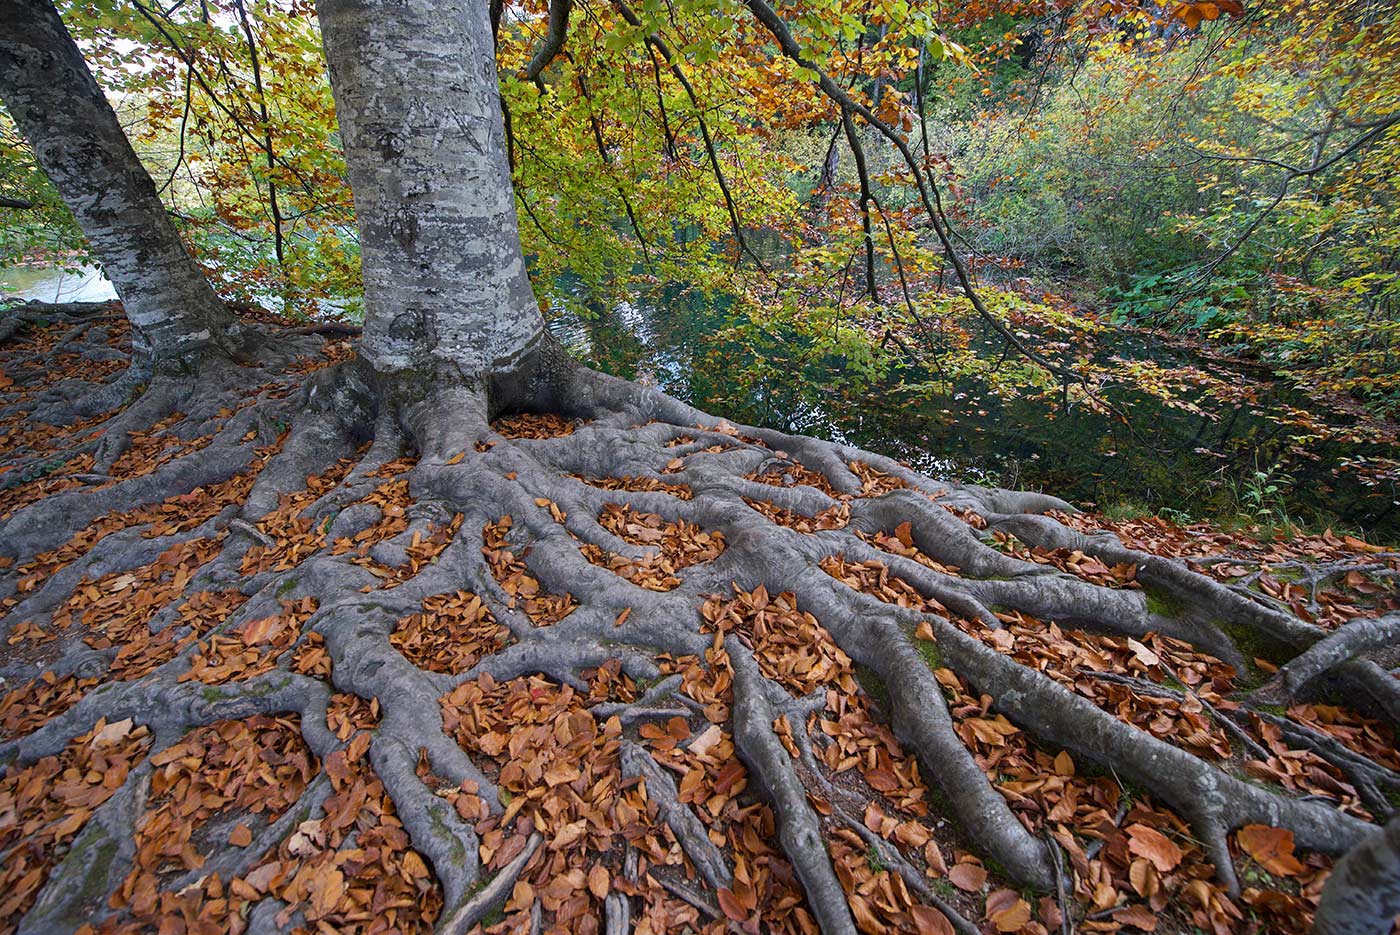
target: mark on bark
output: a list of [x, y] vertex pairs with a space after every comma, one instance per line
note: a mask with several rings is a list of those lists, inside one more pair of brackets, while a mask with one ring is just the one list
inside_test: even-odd
[[395, 212], [389, 223], [390, 234], [406, 252], [417, 239], [418, 229], [418, 218], [407, 205], [401, 205]]

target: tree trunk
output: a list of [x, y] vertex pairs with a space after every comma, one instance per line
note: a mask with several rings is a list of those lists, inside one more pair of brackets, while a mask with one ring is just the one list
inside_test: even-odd
[[233, 348], [230, 328], [236, 320], [224, 307], [182, 243], [157, 194], [155, 186], [127, 140], [114, 113], [50, 0], [0, 0], [0, 98], [37, 154], [37, 159], [74, 215], [133, 322], [134, 365], [184, 365], [213, 347]]
[[1392, 819], [1384, 828], [1374, 831], [1337, 863], [1325, 886], [1315, 919], [1313, 935], [1384, 935], [1391, 932], [1400, 909], [1400, 819]]
[[359, 352], [380, 375], [420, 393], [443, 380], [476, 385], [481, 377], [513, 370], [541, 341], [543, 322], [531, 289], [521, 248], [505, 145], [491, 28], [486, 5], [472, 0], [384, 2], [380, 0], [319, 0], [318, 9], [360, 230], [367, 324]]

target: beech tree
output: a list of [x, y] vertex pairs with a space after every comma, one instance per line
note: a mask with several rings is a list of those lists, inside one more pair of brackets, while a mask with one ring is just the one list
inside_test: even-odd
[[[122, 291], [137, 354], [161, 360], [138, 404], [82, 422], [60, 398], [15, 399], [32, 420], [71, 428], [59, 470], [9, 473], [0, 528], [0, 601], [17, 687], [1, 704], [17, 814], [43, 800], [44, 777], [113, 776], [84, 789], [77, 820], [47, 821], [16, 847], [13, 912], [19, 932], [140, 931], [177, 917], [187, 930], [384, 927], [411, 905], [440, 932], [466, 932], [504, 904], [513, 927], [625, 932], [657, 908], [640, 861], [662, 873], [692, 921], [798, 931], [978, 931], [954, 897], [929, 881], [941, 857], [930, 812], [953, 823], [972, 852], [955, 878], [980, 891], [987, 868], [1070, 909], [1071, 893], [1095, 893], [1086, 852], [977, 757], [1015, 734], [1065, 782], [1093, 764], [1144, 791], [1198, 841], [1193, 908], [1207, 924], [1227, 924], [1244, 889], [1230, 848], [1342, 855], [1376, 827], [1332, 803], [1299, 796], [1134, 722], [1101, 694], [1106, 683], [1195, 705], [1205, 725], [1248, 751], [1270, 711], [1328, 679], [1392, 720], [1400, 716], [1397, 681], [1368, 655], [1396, 637], [1397, 617], [1326, 630], [1087, 524], [1057, 497], [952, 483], [848, 446], [721, 421], [652, 389], [595, 372], [568, 358], [545, 329], [520, 250], [487, 5], [466, 0], [321, 0], [318, 6], [362, 240], [367, 320], [359, 341], [268, 324], [237, 361], [238, 327], [201, 286], [51, 4], [4, 0], [3, 92]], [[84, 310], [29, 306], [13, 314], [47, 348], [6, 369], [15, 382], [37, 384], [56, 343], [96, 364], [112, 360], [113, 326]], [[1385, 817], [1400, 775], [1301, 723], [1278, 717], [1274, 733], [1340, 771], [1372, 816]], [[1060, 632], [1138, 660], [1136, 674], [1044, 668], [1010, 650]], [[853, 120], [866, 120], [912, 161], [904, 138], [810, 63], [775, 9], [752, 0], [744, 8]], [[1183, 859], [1179, 847], [1139, 821], [1144, 874], [1165, 874]], [[1005, 932], [1030, 923], [1029, 904], [1005, 887], [986, 913]], [[391, 860], [401, 869], [358, 898], [341, 868]], [[852, 883], [878, 866], [900, 907], [877, 908]], [[5, 455], [21, 469], [39, 464], [56, 438], [40, 432]], [[929, 174], [914, 168], [937, 235], [952, 250]], [[262, 816], [233, 828], [218, 822], [229, 800]], [[549, 43], [557, 50], [570, 4], [553, 4]], [[203, 857], [190, 850], [194, 826], [220, 843]], [[856, 686], [857, 667], [888, 696], [878, 704]], [[496, 758], [529, 749], [529, 770]], [[218, 761], [223, 791], [200, 786]]]

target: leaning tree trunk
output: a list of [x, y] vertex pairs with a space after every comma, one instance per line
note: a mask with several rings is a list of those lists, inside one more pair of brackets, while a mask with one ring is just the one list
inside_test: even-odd
[[122, 301], [134, 327], [134, 367], [144, 372], [154, 365], [182, 367], [213, 347], [234, 348], [230, 327], [234, 322], [181, 242], [149, 176], [130, 145], [115, 114], [50, 0], [0, 0], [0, 98], [37, 155], [37, 159], [70, 209]]
[[505, 145], [493, 43], [486, 4], [471, 0], [386, 2], [379, 0], [319, 0], [318, 9], [361, 236], [367, 326], [359, 351], [379, 375], [416, 397], [439, 382], [478, 384], [481, 377], [511, 372], [540, 344], [544, 329], [523, 259]]

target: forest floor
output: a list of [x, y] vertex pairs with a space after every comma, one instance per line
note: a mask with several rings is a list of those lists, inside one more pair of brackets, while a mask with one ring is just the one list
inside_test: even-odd
[[[306, 476], [261, 517], [239, 518], [260, 473], [287, 440], [286, 426], [247, 421], [245, 440], [259, 443], [247, 466], [162, 499], [107, 513], [52, 550], [0, 561], [0, 932], [34, 929], [26, 914], [60, 897], [50, 880], [88, 859], [82, 847], [98, 823], [124, 828], [112, 888], [88, 899], [86, 933], [449, 931], [437, 866], [414, 848], [410, 825], [368, 752], [382, 715], [381, 700], [345, 691], [313, 597], [265, 590], [266, 578], [320, 552], [374, 576], [362, 590], [381, 595], [411, 580], [470, 532], [491, 574], [490, 590], [429, 593], [393, 624], [387, 640], [411, 664], [437, 678], [442, 726], [491, 786], [438, 777], [425, 747], [412, 752], [413, 770], [433, 796], [475, 831], [490, 915], [475, 924], [488, 932], [595, 932], [629, 916], [637, 933], [818, 930], [770, 803], [758, 794], [737, 748], [734, 681], [747, 676], [727, 655], [740, 640], [764, 676], [792, 694], [771, 724], [802, 781], [856, 925], [864, 932], [1190, 932], [1305, 932], [1334, 858], [1299, 847], [1287, 828], [1246, 823], [1227, 839], [1239, 886], [1234, 897], [1189, 819], [1140, 785], [1028, 733], [945, 659], [927, 621], [912, 634], [943, 693], [957, 735], [1021, 825], [1054, 854], [1058, 892], [1031, 891], [986, 855], [892, 729], [891, 691], [874, 671], [856, 663], [795, 595], [736, 585], [694, 606], [708, 650], [657, 656], [655, 678], [633, 677], [619, 658], [602, 659], [570, 681], [535, 672], [500, 680], [480, 664], [520, 639], [502, 606], [542, 628], [560, 624], [580, 605], [572, 592], [550, 592], [527, 563], [519, 515], [472, 527], [460, 514], [417, 523], [409, 454], [364, 471], [355, 504], [373, 507], [374, 521], [339, 539], [312, 508], [356, 471], [364, 450]], [[1391, 725], [1351, 706], [1325, 684], [1276, 706], [1247, 699], [1289, 659], [1265, 640], [1240, 638], [1246, 672], [1172, 635], [1093, 632], [1007, 607], [993, 608], [999, 628], [953, 612], [897, 572], [896, 558], [956, 578], [960, 569], [919, 548], [906, 523], [859, 533], [871, 552], [823, 557], [819, 567], [838, 583], [916, 614], [928, 612], [1126, 723], [1233, 775], [1370, 822], [1388, 817], [1400, 791], [1400, 759]], [[62, 430], [28, 420], [25, 402], [63, 381], [112, 377], [125, 366], [125, 324], [116, 307], [99, 322], [27, 327], [0, 345], [0, 524], [49, 496], [148, 477], [201, 450], [240, 416], [237, 406], [215, 415], [197, 435], [179, 412], [129, 434], [122, 455], [98, 472], [91, 443], [110, 430], [107, 415]], [[1172, 559], [1324, 631], [1400, 611], [1400, 554], [1332, 532], [1275, 540], [1152, 518], [1112, 521], [1089, 513], [1055, 513], [1071, 530], [1111, 530], [1128, 548]], [[175, 735], [127, 710], [71, 722], [61, 719], [114, 683], [148, 682], [173, 698], [193, 683], [215, 705], [223, 689], [286, 672], [323, 684], [324, 731], [294, 707], [221, 718]], [[649, 592], [667, 593], [734, 543], [693, 523], [620, 502], [603, 504], [597, 523], [640, 551], [629, 556], [584, 543], [582, 557]], [[1144, 590], [1136, 563], [1109, 564], [1078, 549], [1035, 546], [963, 509], [948, 508], [1003, 555], [1116, 591]], [[888, 474], [853, 460], [860, 494], [842, 494], [799, 466], [752, 478], [775, 488], [810, 484], [836, 504], [812, 516], [754, 498], [751, 509], [799, 534], [845, 527], [854, 501], [881, 498], [903, 485]], [[578, 479], [597, 490], [691, 498], [683, 462], [720, 448], [677, 439], [675, 459], [653, 474]], [[518, 414], [492, 423], [502, 446], [568, 436], [582, 424], [553, 414]], [[130, 566], [76, 574], [93, 548], [111, 535], [172, 543]], [[233, 536], [248, 540], [238, 565], [247, 582], [191, 587]], [[298, 370], [307, 376], [353, 354], [349, 340], [330, 340]], [[41, 614], [29, 603], [66, 571], [73, 580]], [[114, 351], [104, 362], [91, 349], [94, 333]], [[560, 506], [546, 499], [535, 505], [562, 524]], [[64, 348], [82, 327], [85, 352]], [[1172, 599], [1147, 589], [1147, 606]], [[1375, 785], [1358, 788], [1355, 764]]]

